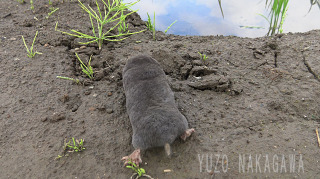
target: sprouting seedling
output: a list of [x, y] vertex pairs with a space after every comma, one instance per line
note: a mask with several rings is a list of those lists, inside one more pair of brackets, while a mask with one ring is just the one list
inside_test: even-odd
[[81, 152], [86, 149], [84, 146], [84, 139], [76, 140], [72, 137], [73, 145], [69, 143], [71, 143], [71, 141], [66, 142], [67, 140], [66, 138], [64, 141], [63, 150], [63, 154], [61, 155], [57, 155], [59, 156], [55, 158], [55, 160], [59, 159], [63, 157], [68, 156], [68, 153], [79, 152]]
[[148, 19], [146, 23], [147, 28], [152, 32], [154, 28], [154, 27], [149, 14], [147, 12]]
[[49, 5], [52, 5], [52, 1], [50, 0], [49, 1]]
[[21, 5], [22, 4], [26, 2], [23, 0], [17, 0], [17, 3], [18, 1]]
[[285, 19], [286, 17], [286, 13], [288, 9], [288, 4], [289, 0], [284, 0], [270, 1], [268, 5], [268, 1], [270, 0], [266, 0], [266, 7], [267, 5], [270, 10], [269, 17], [269, 19], [265, 16], [261, 14], [258, 14], [267, 20], [269, 24], [269, 29], [267, 35], [273, 35], [280, 32], [280, 34], [283, 30], [282, 27]]
[[145, 170], [143, 168], [137, 167], [137, 165], [131, 161], [128, 162], [129, 165], [126, 166], [126, 168], [130, 168], [131, 169], [135, 172], [133, 176], [137, 174], [138, 175], [137, 179], [138, 178], [146, 174]]
[[30, 50], [28, 47], [26, 44], [26, 43], [23, 36], [22, 35], [22, 39], [27, 50], [28, 55], [27, 53], [27, 55], [29, 58], [33, 58], [36, 54], [42, 54], [42, 53], [35, 51], [37, 52], [33, 52], [33, 49], [34, 43], [36, 39], [36, 37], [38, 33], [38, 31], [37, 31], [32, 44]]
[[74, 145], [70, 145], [70, 140], [67, 144], [67, 147], [71, 150], [68, 152], [74, 152], [72, 151], [76, 152], [80, 152], [84, 150], [85, 150], [84, 144], [84, 140], [82, 139], [81, 138], [79, 142], [79, 140], [75, 140], [72, 136], [73, 144]]
[[201, 54], [199, 51], [198, 53], [200, 56], [201, 60], [205, 61], [207, 58], [208, 57], [204, 54]]
[[155, 11], [154, 14], [153, 22], [151, 22], [151, 19], [148, 13], [147, 12], [148, 19], [146, 23], [147, 28], [153, 33], [153, 38], [155, 41]]
[[33, 11], [34, 9], [33, 0], [30, 0], [30, 7], [31, 5], [30, 9]]
[[167, 33], [167, 32], [171, 27], [171, 26], [177, 22], [177, 20], [175, 20], [172, 24], [168, 26], [168, 28], [163, 32]]
[[77, 53], [76, 54], [75, 52], [76, 56], [80, 62], [81, 63], [80, 65], [82, 69], [83, 72], [91, 79], [93, 79], [93, 70], [90, 63], [91, 63], [91, 59], [92, 55], [91, 55], [89, 60], [88, 65], [86, 65], [82, 62]]
[[[99, 4], [96, 0], [97, 11], [93, 10], [90, 6], [86, 6], [79, 0], [78, 1], [80, 6], [84, 11], [88, 13], [92, 28], [92, 35], [85, 34], [76, 30], [71, 30], [72, 33], [65, 32], [63, 31], [57, 30], [58, 22], [56, 24], [55, 30], [65, 34], [79, 38], [82, 38], [90, 40], [87, 42], [80, 42], [80, 44], [87, 44], [97, 42], [99, 48], [101, 50], [103, 41], [121, 41], [129, 37], [126, 36], [143, 32], [143, 30], [136, 32], [132, 32], [127, 31], [123, 34], [122, 32], [117, 35], [110, 35], [111, 31], [116, 28], [122, 23], [124, 18], [138, 11], [133, 11], [126, 14], [122, 13], [138, 2], [140, 0], [130, 3], [123, 3], [122, 0], [114, 0], [110, 2], [112, 0], [104, 1], [106, 0], [101, 0], [102, 4], [103, 4], [104, 10], [100, 8]], [[116, 22], [116, 25], [112, 26], [107, 25], [113, 22]], [[106, 25], [110, 28], [105, 28]], [[107, 31], [103, 30], [107, 29]], [[96, 21], [96, 23], [93, 22]]]
[[125, 20], [126, 16], [123, 15], [123, 10], [121, 16], [122, 17], [121, 21], [123, 22], [119, 24], [118, 29], [119, 34], [124, 33], [127, 31], [128, 31], [128, 24], [126, 24]]
[[240, 25], [239, 27], [243, 29], [264, 29], [264, 27], [258, 26], [248, 26]]
[[78, 79], [76, 79], [68, 77], [61, 76], [57, 76], [57, 78], [68, 80], [70, 80], [76, 83], [77, 84], [81, 83], [80, 82], [80, 80]]
[[48, 19], [52, 14], [58, 10], [60, 9], [58, 8], [51, 7], [50, 10], [51, 10], [50, 14], [49, 12], [47, 17], [46, 15], [46, 19]]

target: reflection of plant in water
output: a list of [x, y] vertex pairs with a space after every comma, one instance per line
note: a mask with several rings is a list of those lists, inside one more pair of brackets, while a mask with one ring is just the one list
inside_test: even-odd
[[70, 156], [66, 153], [69, 152], [67, 153], [78, 152], [83, 152], [81, 151], [85, 150], [84, 143], [84, 139], [76, 140], [72, 137], [73, 144], [72, 146], [71, 141], [67, 142], [66, 143], [67, 139], [65, 139], [63, 149], [63, 154], [61, 155], [57, 155], [59, 156], [55, 158], [55, 160], [59, 159], [65, 156]]
[[268, 35], [273, 35], [276, 33], [282, 33], [283, 29], [282, 28], [284, 20], [286, 17], [286, 13], [288, 9], [288, 4], [289, 0], [274, 0], [269, 2], [269, 0], [266, 0], [266, 7], [267, 5], [269, 9], [270, 7], [270, 12], [269, 17], [271, 18], [267, 19], [264, 15], [263, 17], [269, 22], [269, 30], [267, 34]]
[[311, 4], [309, 11], [309, 13], [313, 5], [317, 4], [320, 9], [320, 0], [310, 0], [310, 4]]
[[[267, 35], [272, 35], [278, 33], [282, 33], [283, 31], [283, 24], [286, 17], [286, 13], [288, 9], [288, 4], [289, 0], [266, 0], [266, 8], [269, 8], [270, 10], [269, 16], [270, 18], [269, 19], [265, 16], [261, 14], [259, 14], [267, 20], [269, 24], [269, 29]], [[311, 8], [310, 6], [309, 13], [313, 5], [317, 5], [319, 8], [320, 10], [320, 0], [310, 0]], [[239, 26], [242, 28], [260, 28], [262, 27], [250, 26]], [[221, 0], [218, 0], [218, 1], [222, 15], [223, 16], [224, 16], [221, 3]]]
[[221, 12], [221, 13], [224, 19], [224, 15], [222, 7], [221, 0], [218, 0], [219, 5]]

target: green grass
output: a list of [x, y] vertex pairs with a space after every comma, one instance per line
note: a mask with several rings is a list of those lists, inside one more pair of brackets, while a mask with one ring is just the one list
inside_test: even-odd
[[171, 27], [173, 25], [178, 21], [176, 19], [172, 24], [168, 26], [168, 28], [163, 32], [167, 33], [167, 32]]
[[[155, 35], [156, 35], [155, 24], [155, 13], [154, 11], [153, 21], [152, 21], [150, 16], [147, 12], [148, 19], [146, 23], [147, 29], [153, 33], [153, 39], [156, 40]], [[177, 22], [177, 20], [175, 21], [170, 25], [168, 27], [164, 32], [167, 33], [167, 32], [171, 27], [173, 25]]]
[[144, 169], [142, 168], [136, 167], [138, 166], [134, 163], [130, 161], [127, 163], [130, 164], [126, 166], [126, 168], [130, 168], [131, 169], [140, 176], [141, 176], [146, 173]]
[[27, 55], [29, 58], [33, 58], [36, 54], [42, 54], [42, 53], [35, 51], [37, 52], [33, 52], [33, 49], [37, 34], [38, 34], [38, 31], [37, 31], [35, 36], [33, 40], [33, 42], [30, 48], [30, 50], [28, 47], [23, 36], [22, 37], [23, 42], [27, 50]]
[[69, 80], [75, 82], [76, 84], [80, 84], [80, 80], [78, 79], [76, 79], [68, 77], [61, 76], [57, 76], [57, 78], [62, 79]]
[[25, 3], [25, 0], [17, 0], [17, 2], [19, 2], [21, 4]]
[[282, 33], [283, 31], [283, 24], [286, 17], [286, 13], [288, 9], [288, 4], [289, 0], [266, 0], [266, 7], [269, 8], [270, 12], [269, 14], [269, 18], [265, 17], [266, 16], [260, 15], [263, 17], [268, 21], [269, 25], [269, 29], [267, 35], [273, 35], [277, 33]]
[[118, 29], [118, 34], [125, 33], [127, 30], [128, 32], [128, 23], [127, 25], [125, 21], [126, 17], [126, 15], [125, 17], [122, 11], [121, 17], [122, 17], [121, 21], [123, 21], [119, 24]]
[[[145, 30], [140, 31], [136, 32], [130, 32], [128, 31], [124, 32], [120, 32], [116, 35], [110, 35], [110, 32], [121, 24], [122, 24], [126, 17], [137, 11], [133, 11], [129, 12], [128, 9], [133, 5], [140, 1], [139, 0], [131, 3], [123, 3], [122, 0], [107, 0], [109, 1], [100, 0], [103, 5], [103, 10], [99, 5], [98, 1], [96, 0], [96, 6], [97, 10], [96, 11], [89, 6], [85, 6], [80, 0], [78, 0], [80, 7], [87, 13], [88, 13], [92, 28], [92, 35], [85, 34], [79, 31], [72, 29], [70, 33], [58, 30], [57, 28], [58, 22], [56, 24], [55, 30], [68, 35], [89, 40], [88, 42], [81, 42], [81, 44], [87, 44], [96, 42], [101, 50], [103, 41], [121, 41], [127, 38], [128, 35], [136, 34], [145, 31]], [[109, 23], [110, 24], [114, 22], [116, 22], [116, 25], [110, 27]], [[123, 12], [127, 12], [126, 14]]]
[[69, 151], [74, 152], [80, 152], [84, 150], [85, 150], [84, 144], [84, 140], [82, 139], [81, 138], [79, 142], [79, 140], [75, 140], [72, 136], [73, 144], [74, 145], [70, 145], [70, 141], [71, 142], [70, 140], [67, 144], [68, 149], [69, 147]]
[[92, 55], [90, 57], [88, 64], [86, 65], [82, 62], [77, 53], [76, 54], [75, 52], [76, 56], [80, 62], [80, 66], [81, 66], [83, 72], [91, 79], [93, 79], [93, 70], [90, 63], [91, 63], [91, 59]]
[[75, 140], [73, 136], [72, 139], [72, 144], [71, 141], [65, 142], [68, 140], [66, 139], [65, 138], [63, 149], [63, 154], [61, 155], [57, 155], [59, 156], [54, 159], [56, 160], [66, 156], [69, 156], [68, 153], [79, 152], [81, 152], [85, 150], [86, 148], [84, 146], [84, 139], [76, 140]]
[[[75, 54], [80, 63], [81, 69], [82, 67], [82, 72], [83, 72], [92, 80], [94, 78], [94, 74], [93, 69], [91, 65], [92, 54], [90, 57], [89, 61], [87, 65], [84, 64], [76, 52]], [[57, 78], [61, 79], [68, 80], [75, 82], [76, 84], [80, 84], [80, 80], [78, 79], [76, 79], [68, 77], [61, 76], [57, 76]]]
[[127, 163], [130, 164], [125, 167], [131, 169], [135, 172], [131, 177], [132, 178], [133, 178], [137, 179], [141, 177], [146, 178], [152, 179], [153, 178], [149, 175], [147, 175], [144, 169], [139, 167], [134, 163], [130, 161]]
[[147, 28], [153, 33], [153, 38], [155, 41], [155, 11], [154, 13], [153, 22], [152, 22], [149, 14], [147, 12], [148, 19], [146, 23]]
[[197, 53], [200, 55], [200, 59], [204, 61], [206, 61], [207, 57], [206, 55], [199, 52]]
[[223, 12], [221, 0], [218, 0], [219, 5], [221, 13], [224, 19], [224, 13]]
[[30, 9], [33, 11], [34, 9], [33, 0], [30, 0], [30, 7], [31, 5]]
[[47, 17], [46, 15], [46, 19], [48, 19], [52, 14], [58, 10], [60, 9], [58, 8], [51, 7], [50, 10], [51, 10], [50, 14], [49, 12]]

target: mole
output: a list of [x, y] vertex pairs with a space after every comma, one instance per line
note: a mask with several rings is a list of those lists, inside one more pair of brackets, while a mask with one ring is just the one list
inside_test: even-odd
[[179, 137], [185, 141], [195, 130], [192, 128], [188, 129], [188, 122], [178, 109], [175, 103], [174, 94], [167, 81], [165, 73], [158, 62], [154, 59], [146, 55], [139, 55], [129, 59], [124, 67], [122, 75], [123, 77], [123, 83], [126, 99], [126, 107], [133, 130], [132, 143], [135, 150], [131, 155], [122, 158], [126, 165], [130, 161], [134, 163], [138, 166], [142, 162], [140, 152], [155, 147], [164, 147], [167, 155], [170, 156], [171, 152], [170, 145]]

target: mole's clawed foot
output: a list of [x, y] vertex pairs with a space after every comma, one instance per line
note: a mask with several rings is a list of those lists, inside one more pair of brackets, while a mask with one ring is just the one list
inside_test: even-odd
[[181, 135], [180, 138], [185, 141], [189, 136], [191, 136], [192, 133], [195, 132], [195, 129], [191, 128], [192, 129], [187, 129], [184, 134]]
[[123, 160], [125, 162], [124, 165], [127, 165], [129, 161], [130, 162], [131, 160], [131, 162], [136, 164], [138, 167], [140, 162], [141, 164], [142, 162], [140, 154], [140, 149], [136, 149], [131, 155], [123, 157], [121, 160]]

